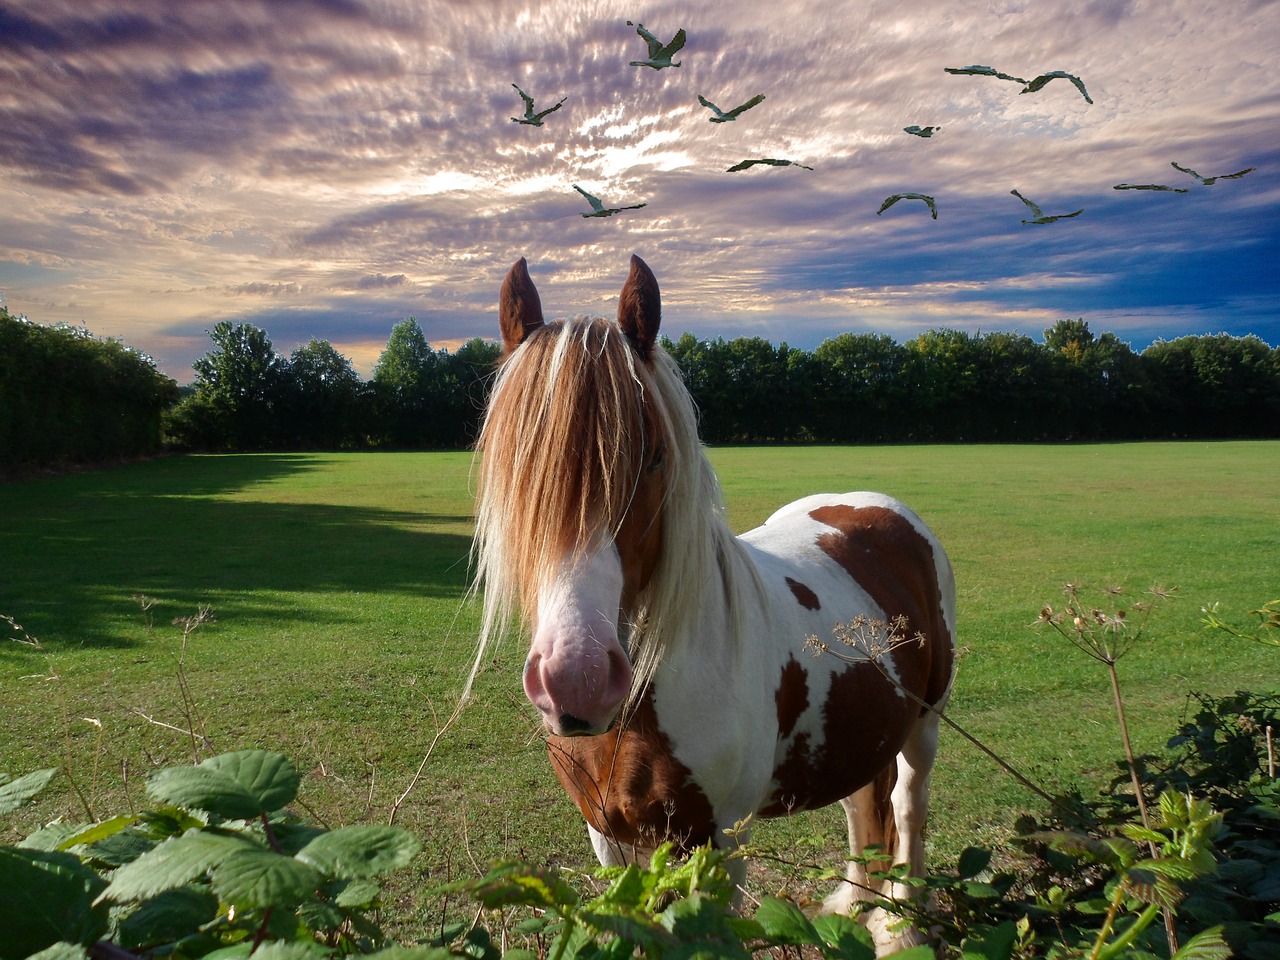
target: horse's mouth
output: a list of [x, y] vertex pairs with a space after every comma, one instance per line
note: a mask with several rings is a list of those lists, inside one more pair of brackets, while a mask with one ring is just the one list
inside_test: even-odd
[[588, 737], [599, 736], [609, 733], [618, 725], [618, 715], [614, 716], [603, 729], [594, 728], [590, 722], [569, 714], [565, 714], [558, 717], [558, 722], [554, 725], [546, 723], [549, 732], [554, 736], [565, 738]]

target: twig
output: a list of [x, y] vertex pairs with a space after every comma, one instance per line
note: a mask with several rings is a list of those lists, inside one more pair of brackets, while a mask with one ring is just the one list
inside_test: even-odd
[[408, 786], [392, 805], [387, 825], [393, 825], [400, 808], [418, 783], [429, 760], [439, 741], [455, 722], [460, 715], [466, 703], [466, 698], [460, 698], [452, 713], [443, 726], [438, 729]]

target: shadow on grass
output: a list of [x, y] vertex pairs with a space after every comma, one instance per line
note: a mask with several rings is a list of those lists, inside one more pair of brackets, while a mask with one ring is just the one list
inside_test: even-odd
[[[119, 469], [11, 485], [0, 490], [0, 613], [13, 616], [46, 647], [131, 645], [120, 624], [142, 624], [142, 611], [131, 598], [140, 593], [164, 602], [167, 615], [194, 613], [197, 603], [212, 602], [220, 615], [319, 622], [336, 616], [326, 604], [270, 594], [345, 593], [460, 599], [467, 588], [469, 537], [423, 527], [471, 523], [468, 516], [439, 516], [358, 506], [217, 499], [213, 497], [313, 469], [324, 459], [310, 456], [261, 455], [240, 457], [180, 458]], [[5, 644], [0, 656], [17, 651]]]

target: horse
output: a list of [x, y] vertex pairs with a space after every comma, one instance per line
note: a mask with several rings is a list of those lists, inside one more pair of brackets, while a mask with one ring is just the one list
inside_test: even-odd
[[[816, 494], [781, 507], [758, 528], [734, 537], [726, 522], [721, 487], [698, 436], [696, 407], [675, 363], [658, 339], [662, 300], [654, 273], [633, 255], [614, 321], [596, 316], [546, 321], [524, 257], [511, 267], [501, 287], [498, 312], [503, 351], [477, 440], [475, 586], [483, 592], [480, 656], [491, 639], [518, 628], [532, 639], [523, 671], [523, 689], [542, 721], [554, 773], [585, 818], [592, 847], [602, 865], [623, 865], [647, 857], [661, 841], [686, 851], [709, 842], [728, 847], [748, 840], [751, 820], [841, 803], [847, 816], [851, 858], [844, 883], [823, 903], [827, 911], [852, 913], [858, 900], [910, 895], [908, 885], [875, 882], [861, 853], [873, 844], [915, 876], [923, 876], [925, 823], [941, 713], [953, 683], [955, 588], [952, 568], [940, 543], [915, 513], [891, 497], [872, 493]], [[859, 909], [883, 953], [923, 941], [920, 935], [880, 911]], [[841, 628], [890, 640], [872, 648], [826, 642]], [[745, 879], [745, 864], [730, 858], [735, 881]]]

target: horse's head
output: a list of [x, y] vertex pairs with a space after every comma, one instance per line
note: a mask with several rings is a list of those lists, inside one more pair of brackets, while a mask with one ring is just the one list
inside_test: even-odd
[[532, 642], [524, 670], [524, 688], [550, 733], [563, 736], [602, 734], [614, 722], [633, 688], [633, 668], [628, 644], [630, 628], [662, 557], [672, 421], [656, 366], [674, 367], [657, 344], [661, 294], [652, 272], [635, 256], [621, 294], [617, 321], [579, 318], [547, 323], [523, 258], [510, 269], [500, 293], [500, 323], [505, 353], [478, 445], [481, 457], [476, 554], [486, 593], [486, 631], [516, 615], [531, 628]]

